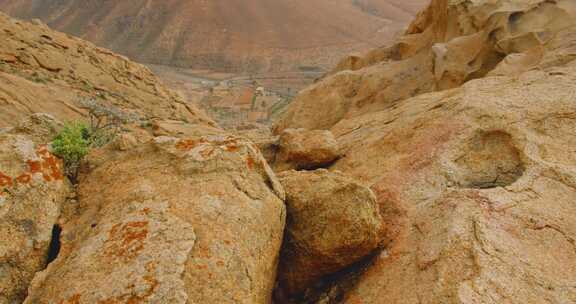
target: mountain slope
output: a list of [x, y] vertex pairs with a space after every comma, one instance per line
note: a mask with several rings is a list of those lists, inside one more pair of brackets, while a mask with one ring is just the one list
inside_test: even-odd
[[284, 70], [296, 69], [300, 66], [329, 66], [344, 54], [356, 50], [362, 50], [381, 44], [402, 28], [427, 1], [423, 0], [400, 1], [396, 0], [379, 1], [373, 0], [285, 0], [277, 1], [255, 0], [217, 0], [213, 1], [197, 0], [188, 1], [180, 0], [153, 1], [147, 0], [115, 1], [87, 1], [67, 0], [55, 2], [28, 0], [0, 0], [0, 9], [14, 16], [22, 18], [40, 18], [52, 27], [91, 41], [142, 62], [159, 64], [220, 69], [229, 71]]
[[42, 24], [33, 24], [12, 19], [0, 12], [0, 90], [0, 128], [9, 126], [25, 115], [41, 112], [51, 114], [62, 120], [77, 119], [85, 115], [80, 101], [87, 98], [95, 98], [107, 105], [112, 105], [134, 113], [143, 118], [156, 118], [208, 122], [207, 118], [199, 111], [184, 102], [178, 95], [164, 87], [156, 77], [146, 67], [134, 63], [123, 57], [89, 43], [52, 30]]

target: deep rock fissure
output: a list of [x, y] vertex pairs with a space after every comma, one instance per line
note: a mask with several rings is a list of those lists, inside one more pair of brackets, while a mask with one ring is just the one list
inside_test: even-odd
[[47, 256], [46, 265], [48, 265], [55, 260], [58, 256], [60, 252], [61, 245], [60, 238], [62, 230], [61, 226], [57, 224], [53, 226], [52, 232], [52, 236], [49, 247]]
[[290, 298], [279, 298], [277, 293], [275, 300], [283, 304], [310, 304], [322, 302], [331, 304], [342, 303], [345, 299], [347, 292], [353, 289], [356, 285], [361, 277], [369, 267], [373, 265], [379, 255], [381, 255], [384, 249], [379, 248], [367, 256], [355, 263], [337, 272], [324, 276], [302, 293]]

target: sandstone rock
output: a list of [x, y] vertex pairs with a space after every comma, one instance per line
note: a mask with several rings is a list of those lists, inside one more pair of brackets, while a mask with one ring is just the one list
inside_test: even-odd
[[281, 171], [293, 169], [314, 169], [323, 167], [328, 165], [335, 161], [340, 155], [338, 144], [333, 135], [330, 131], [297, 129], [288, 129], [283, 132], [280, 137], [278, 150], [274, 165], [276, 171]]
[[218, 135], [226, 133], [224, 131], [216, 127], [199, 123], [189, 123], [182, 121], [177, 120], [161, 119], [154, 119], [151, 126], [153, 135], [156, 136], [191, 137], [190, 136], [214, 135]]
[[[459, 303], [573, 303], [576, 298], [576, 248], [575, 201], [576, 197], [575, 118], [574, 111], [576, 91], [576, 3], [572, 1], [511, 0], [473, 1], [434, 0], [417, 18], [395, 45], [373, 51], [364, 57], [349, 58], [327, 77], [298, 96], [285, 117], [276, 126], [276, 133], [288, 128], [330, 129], [339, 141], [343, 156], [330, 168], [349, 174], [374, 191], [386, 225], [386, 247], [356, 282], [339, 282], [349, 290], [342, 299], [329, 294], [322, 301], [330, 303], [368, 304], [393, 303]], [[314, 119], [322, 108], [327, 109], [328, 118]], [[402, 65], [425, 68], [419, 69], [394, 68]], [[409, 81], [421, 73], [420, 84]], [[398, 82], [390, 81], [396, 77], [404, 79]]]
[[[34, 136], [30, 136], [25, 130], [10, 129], [0, 133], [0, 303], [20, 303], [24, 300], [28, 286], [36, 272], [44, 269], [48, 260], [49, 246], [51, 242], [53, 227], [57, 224], [60, 214], [62, 205], [66, 198], [69, 188], [62, 175], [62, 163], [50, 153], [47, 146], [34, 143]], [[29, 127], [40, 116], [35, 116], [20, 124], [20, 128]]]
[[362, 57], [356, 55], [345, 59], [326, 77], [310, 88], [303, 90], [289, 107], [286, 114], [275, 125], [276, 134], [287, 128], [329, 129], [340, 120], [393, 107], [398, 101], [424, 93], [454, 88], [470, 80], [483, 77], [490, 73], [500, 75], [516, 75], [533, 68], [562, 64], [573, 59], [575, 55], [574, 48], [564, 48], [565, 53], [555, 52], [556, 56], [546, 56], [547, 51], [553, 51], [560, 45], [572, 40], [575, 10], [573, 1], [565, 0], [551, 2], [543, 0], [515, 1], [509, 0], [479, 1], [433, 0], [428, 8], [419, 15], [403, 36], [392, 45], [375, 50]]
[[81, 40], [50, 30], [47, 26], [14, 20], [0, 12], [0, 90], [0, 127], [8, 127], [27, 115], [35, 113], [48, 113], [63, 121], [84, 118], [87, 112], [81, 107], [80, 101], [87, 97], [97, 98], [101, 103], [132, 111], [142, 117], [177, 120], [206, 125], [215, 125], [202, 112], [189, 105], [175, 93], [167, 89], [146, 67], [132, 62], [125, 58]]
[[274, 136], [270, 131], [269, 127], [263, 126], [258, 126], [257, 128], [251, 129], [239, 130], [235, 132], [238, 136], [246, 138], [252, 141], [258, 148], [266, 160], [269, 164], [273, 164], [275, 162], [279, 146], [279, 136]]
[[157, 137], [152, 141], [128, 150], [98, 151], [106, 160], [93, 164], [83, 171], [80, 179], [78, 216], [63, 225], [61, 254], [47, 269], [34, 278], [26, 303], [269, 303], [276, 276], [276, 267], [283, 235], [285, 213], [283, 189], [256, 148], [246, 140], [224, 135], [220, 136], [199, 136], [182, 139], [171, 137]]
[[37, 144], [42, 144], [51, 141], [58, 133], [64, 124], [51, 115], [44, 113], [35, 113], [21, 120], [14, 128], [13, 132], [22, 133], [26, 135], [33, 141]]
[[286, 201], [288, 216], [285, 244], [283, 248], [279, 277], [280, 284], [287, 294], [296, 295], [324, 276], [336, 272], [358, 261], [376, 249], [382, 239], [382, 221], [376, 199], [371, 190], [361, 185], [343, 174], [320, 169], [315, 171], [284, 171], [279, 176], [279, 180], [285, 188], [287, 197]]
[[341, 121], [332, 129], [346, 155], [331, 167], [350, 174], [373, 189], [380, 205], [395, 205], [404, 210], [396, 220], [397, 235], [344, 299], [344, 303], [543, 303], [572, 303], [576, 297], [576, 289], [570, 282], [576, 281], [576, 227], [573, 220], [576, 214], [573, 202], [576, 198], [576, 159], [573, 152], [576, 148], [574, 113], [576, 90], [576, 65], [572, 63], [566, 66], [522, 73], [519, 77], [490, 77], [469, 82], [460, 88], [421, 96], [399, 102], [395, 108]]
[[136, 137], [132, 134], [128, 133], [121, 133], [115, 140], [115, 145], [118, 150], [122, 151], [126, 151], [130, 149], [134, 148], [138, 145], [138, 141]]

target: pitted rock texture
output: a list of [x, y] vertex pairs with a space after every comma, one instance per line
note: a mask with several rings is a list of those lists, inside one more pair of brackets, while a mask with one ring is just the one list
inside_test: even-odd
[[330, 131], [321, 130], [287, 129], [280, 135], [277, 154], [274, 160], [274, 167], [275, 171], [282, 171], [294, 169], [301, 170], [322, 168], [331, 164], [340, 156], [339, 146], [333, 135]]
[[[33, 134], [32, 130], [13, 129], [6, 131], [0, 131], [0, 241], [0, 288], [0, 304], [21, 303], [26, 297], [28, 286], [36, 272], [45, 268], [52, 234], [53, 226], [57, 224], [61, 211], [62, 206], [69, 192], [69, 188], [62, 175], [62, 162], [51, 154], [46, 145], [36, 144], [33, 139], [37, 134]], [[27, 122], [20, 126], [30, 126]]]
[[87, 115], [80, 101], [86, 98], [94, 98], [104, 105], [116, 106], [128, 113], [136, 115], [143, 119], [150, 118], [173, 119], [208, 125], [214, 124], [203, 113], [185, 102], [175, 93], [169, 90], [146, 68], [108, 50], [100, 48], [82, 40], [51, 30], [45, 25], [18, 21], [0, 13], [0, 90], [0, 128], [10, 126], [16, 121], [30, 114], [37, 113], [49, 113], [61, 120], [81, 119]]
[[296, 97], [285, 115], [275, 124], [275, 132], [279, 133], [286, 128], [329, 129], [343, 119], [394, 107], [399, 101], [424, 93], [438, 91], [457, 87], [468, 81], [490, 75], [501, 75], [516, 76], [529, 70], [564, 64], [576, 58], [576, 48], [574, 44], [576, 5], [573, 0], [559, 0], [555, 1], [539, 0], [516, 1], [512, 0], [477, 1], [467, 0], [433, 0], [427, 9], [420, 13], [404, 35], [393, 44], [370, 52], [364, 56], [352, 56], [342, 61], [335, 70], [316, 84], [304, 90]]
[[270, 303], [285, 221], [284, 191], [257, 149], [250, 142], [231, 136], [219, 135], [215, 136], [199, 136], [182, 139], [171, 137], [156, 137], [152, 141], [125, 149], [119, 149], [113, 145], [93, 153], [101, 156], [91, 156], [80, 177], [78, 217], [63, 225], [61, 254], [46, 270], [35, 277], [27, 303]]
[[341, 270], [367, 256], [376, 249], [382, 240], [383, 230], [382, 218], [374, 195], [371, 190], [361, 185], [343, 174], [320, 169], [315, 171], [287, 171], [280, 173], [278, 177], [286, 192], [286, 201], [288, 217], [285, 243], [283, 248], [279, 273], [280, 288], [289, 296], [297, 296], [324, 276]]
[[517, 77], [499, 76], [470, 81], [460, 88], [420, 96], [399, 102], [395, 108], [340, 121], [332, 130], [343, 148], [345, 155], [332, 168], [345, 172], [360, 180], [374, 191], [380, 204], [397, 206], [403, 211], [396, 216], [396, 235], [345, 297], [344, 303], [462, 303], [571, 303], [576, 301], [576, 287], [572, 284], [576, 279], [576, 228], [574, 224], [576, 191], [575, 159], [572, 152], [576, 149], [574, 108], [576, 104], [576, 66], [574, 62], [565, 66], [526, 72]]

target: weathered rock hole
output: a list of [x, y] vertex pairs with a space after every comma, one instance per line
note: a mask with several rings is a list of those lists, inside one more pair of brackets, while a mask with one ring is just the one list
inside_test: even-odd
[[493, 131], [489, 132], [483, 132], [477, 135], [469, 142], [464, 154], [455, 161], [459, 169], [459, 184], [464, 187], [470, 188], [485, 189], [508, 186], [512, 184], [516, 181], [523, 175], [525, 168], [520, 156], [520, 152], [515, 146], [511, 136], [507, 133], [502, 131]]
[[58, 256], [60, 252], [61, 245], [60, 238], [62, 230], [62, 228], [58, 225], [54, 225], [52, 231], [52, 236], [49, 247], [48, 251], [47, 260], [47, 265], [54, 261]]

